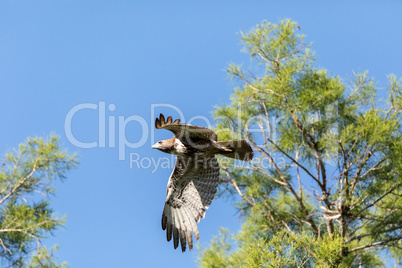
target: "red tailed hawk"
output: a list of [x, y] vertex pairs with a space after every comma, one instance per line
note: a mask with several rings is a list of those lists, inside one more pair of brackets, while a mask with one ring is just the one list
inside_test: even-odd
[[158, 129], [166, 129], [173, 132], [174, 137], [170, 139], [157, 142], [152, 148], [166, 153], [173, 154], [177, 156], [176, 164], [167, 184], [167, 195], [162, 216], [162, 229], [166, 231], [168, 242], [173, 236], [174, 248], [176, 249], [180, 241], [182, 251], [186, 251], [186, 240], [191, 251], [193, 244], [192, 232], [197, 240], [199, 239], [199, 233], [197, 225], [201, 218], [205, 218], [205, 213], [212, 201], [216, 192], [219, 181], [219, 165], [215, 155], [220, 154], [233, 158], [248, 161], [253, 158], [253, 152], [249, 144], [244, 140], [223, 142], [225, 141], [217, 141], [217, 135], [211, 130], [207, 128], [185, 124], [181, 124], [179, 119], [173, 121], [170, 115], [165, 122], [164, 116], [160, 113], [160, 118], [156, 118], [154, 126]]

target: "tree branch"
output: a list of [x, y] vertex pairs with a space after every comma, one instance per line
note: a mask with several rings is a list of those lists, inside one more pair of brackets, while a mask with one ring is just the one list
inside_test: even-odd
[[[239, 188], [236, 181], [235, 180], [231, 175], [227, 169], [223, 169], [227, 175], [230, 181], [238, 193], [240, 197], [241, 197], [248, 203], [252, 206], [256, 206], [255, 202], [253, 202], [244, 195]], [[259, 208], [259, 212], [269, 221], [271, 221], [266, 213], [260, 209]]]
[[0, 205], [5, 201], [21, 187], [25, 182], [27, 180], [35, 173], [37, 169], [36, 164], [35, 164], [32, 170], [26, 177], [19, 181], [19, 183], [6, 195], [0, 201]]
[[372, 203], [368, 205], [362, 209], [358, 212], [357, 213], [355, 216], [358, 217], [360, 214], [368, 209], [373, 206], [380, 201], [386, 196], [396, 189], [399, 185], [399, 183], [396, 184], [388, 191]]
[[322, 186], [322, 185], [320, 181], [313, 175], [303, 166], [297, 161], [289, 155], [277, 145], [270, 139], [268, 138], [267, 140], [273, 144], [278, 150], [291, 160], [298, 166], [301, 168], [310, 176], [318, 183], [321, 188]]
[[402, 236], [398, 236], [400, 237], [397, 237], [382, 241], [373, 243], [366, 245], [357, 247], [350, 250], [347, 252], [350, 253], [359, 250], [360, 250], [372, 247], [379, 246], [385, 244], [389, 242], [400, 240], [402, 239]]
[[315, 234], [318, 234], [318, 229], [313, 220], [310, 216], [308, 211], [304, 204], [302, 199], [300, 198], [296, 192], [282, 173], [279, 168], [273, 160], [271, 155], [268, 152], [261, 148], [259, 148], [261, 153], [262, 152], [264, 153], [270, 158], [270, 162], [274, 167], [278, 173], [281, 179], [285, 184], [286, 188], [292, 193], [299, 204], [301, 209], [304, 213], [305, 214], [307, 219], [310, 223], [313, 229]]

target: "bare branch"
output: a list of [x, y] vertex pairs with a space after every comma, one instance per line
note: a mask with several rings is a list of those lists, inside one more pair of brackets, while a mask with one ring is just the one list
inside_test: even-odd
[[277, 96], [282, 98], [286, 98], [285, 97], [284, 95], [281, 95], [277, 93], [270, 89], [266, 88], [262, 90], [259, 89], [255, 87], [245, 79], [243, 75], [239, 74], [238, 76], [241, 78], [246, 85], [257, 92], [261, 92], [265, 91], [269, 92], [269, 93]]
[[270, 163], [272, 164], [283, 182], [285, 183], [285, 187], [291, 192], [299, 204], [301, 209], [305, 214], [307, 219], [310, 223], [313, 229], [315, 234], [318, 234], [318, 230], [313, 220], [310, 216], [308, 211], [305, 206], [302, 199], [301, 199], [293, 188], [288, 181], [274, 161], [272, 157], [268, 152], [261, 148], [259, 148], [260, 152], [265, 153], [269, 158]]
[[363, 178], [369, 173], [377, 169], [375, 168], [386, 160], [388, 159], [386, 158], [385, 158], [381, 160], [375, 164], [362, 175], [359, 177]]
[[[303, 194], [301, 181], [299, 169], [299, 165], [297, 163], [296, 165], [296, 169], [297, 177], [299, 188], [299, 195], [302, 200], [303, 198]], [[300, 148], [300, 146], [298, 150], [296, 150], [295, 155], [295, 161], [298, 162], [298, 158], [299, 158], [298, 156]]]
[[[358, 166], [358, 170], [353, 178], [353, 180], [351, 183], [351, 192], [353, 192], [357, 184], [357, 183], [361, 177], [360, 174], [362, 171], [365, 165], [369, 160], [373, 154], [369, 151], [368, 153], [366, 149], [366, 152], [363, 153], [363, 155], [367, 154], [367, 157], [361, 161], [360, 162]], [[384, 159], [379, 162], [377, 163], [379, 163], [386, 159]], [[374, 166], [375, 168], [375, 165]]]
[[[267, 121], [268, 127], [267, 126], [269, 138], [271, 138], [271, 128], [269, 116], [265, 103], [262, 101], [259, 102], [262, 104], [262, 105], [264, 109], [265, 116]], [[264, 136], [264, 141], [265, 139], [265, 134]], [[263, 132], [264, 134], [266, 133], [264, 132]]]
[[398, 183], [394, 185], [390, 190], [385, 193], [372, 203], [361, 209], [355, 216], [358, 217], [360, 214], [368, 209], [373, 206], [380, 201], [389, 194], [397, 188], [400, 184]]
[[35, 164], [32, 170], [27, 176], [20, 180], [18, 184], [6, 195], [4, 196], [2, 200], [0, 200], [0, 205], [5, 201], [21, 187], [25, 182], [26, 181], [30, 178], [31, 178], [34, 173], [35, 173], [37, 169], [36, 164]]
[[356, 139], [349, 151], [348, 150], [347, 157], [349, 157], [352, 151], [356, 145], [359, 139], [359, 137], [356, 137]]
[[270, 211], [271, 211], [279, 218], [281, 222], [289, 232], [293, 232], [292, 231], [288, 225], [278, 214], [275, 210], [271, 208]]
[[[251, 165], [259, 171], [259, 172], [263, 173], [263, 174], [277, 183], [281, 185], [286, 186], [287, 184], [274, 178], [274, 177], [269, 174], [259, 166], [254, 164]], [[245, 168], [250, 169], [252, 168], [245, 167]]]
[[301, 168], [309, 175], [318, 183], [321, 188], [322, 186], [322, 185], [320, 181], [313, 175], [303, 166], [297, 161], [289, 155], [277, 145], [270, 139], [267, 140], [272, 143], [278, 150], [290, 159], [298, 166]]
[[350, 253], [359, 250], [360, 250], [377, 246], [383, 245], [393, 241], [401, 240], [402, 238], [402, 236], [398, 236], [400, 237], [397, 237], [382, 241], [373, 243], [366, 245], [357, 247], [350, 250], [347, 252]]
[[12, 255], [12, 253], [9, 248], [7, 248], [4, 244], [3, 240], [0, 238], [0, 245], [3, 247], [4, 251], [8, 252], [8, 254]]

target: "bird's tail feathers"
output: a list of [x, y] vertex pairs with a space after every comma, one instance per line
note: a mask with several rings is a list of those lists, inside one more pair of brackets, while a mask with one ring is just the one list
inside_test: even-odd
[[218, 153], [228, 157], [241, 160], [246, 161], [252, 160], [254, 154], [252, 149], [248, 142], [244, 140], [240, 140], [238, 141], [221, 141], [215, 142], [216, 145], [219, 150], [219, 152]]

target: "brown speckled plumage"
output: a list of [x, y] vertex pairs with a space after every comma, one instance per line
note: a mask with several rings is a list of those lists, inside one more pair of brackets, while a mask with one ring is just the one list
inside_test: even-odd
[[162, 128], [174, 132], [174, 138], [157, 142], [152, 148], [158, 149], [164, 152], [177, 155], [176, 164], [167, 184], [167, 195], [162, 216], [162, 229], [166, 230], [167, 240], [170, 241], [173, 236], [174, 249], [178, 247], [180, 241], [182, 251], [186, 251], [187, 243], [190, 251], [193, 247], [192, 233], [198, 241], [199, 233], [197, 225], [201, 218], [205, 218], [205, 213], [212, 201], [217, 190], [219, 179], [219, 165], [217, 160], [214, 155], [219, 154], [238, 159], [247, 161], [253, 159], [253, 152], [249, 144], [245, 140], [240, 141], [218, 142], [216, 134], [211, 130], [207, 128], [184, 124], [180, 124], [180, 120], [173, 121], [170, 115], [165, 122], [165, 118], [162, 114], [155, 121], [155, 126], [158, 130]]
[[[190, 251], [193, 247], [192, 232], [198, 241], [199, 233], [196, 223], [205, 216], [205, 211], [211, 203], [217, 190], [219, 178], [219, 166], [216, 157], [209, 157], [202, 159], [188, 158], [184, 159], [179, 156], [176, 162], [174, 170], [169, 180], [167, 188], [167, 196], [162, 217], [162, 229], [167, 231], [167, 240], [170, 241], [173, 233], [174, 247], [177, 248], [179, 239], [183, 253], [186, 249], [186, 237]], [[205, 163], [198, 163], [197, 160]]]

